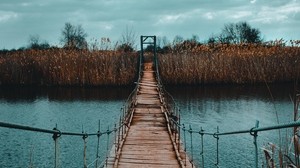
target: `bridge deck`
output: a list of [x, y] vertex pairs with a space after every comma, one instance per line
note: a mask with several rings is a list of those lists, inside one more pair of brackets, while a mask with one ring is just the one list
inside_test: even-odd
[[170, 135], [168, 131], [167, 122], [163, 109], [159, 95], [157, 84], [154, 71], [152, 69], [152, 63], [145, 63], [142, 78], [140, 82], [135, 105], [134, 112], [129, 131], [125, 140], [122, 147], [119, 158], [117, 163], [115, 163], [115, 167], [128, 167], [132, 168], [136, 167], [140, 168], [145, 167], [168, 167], [172, 168], [181, 167], [176, 155], [176, 152], [172, 143]]

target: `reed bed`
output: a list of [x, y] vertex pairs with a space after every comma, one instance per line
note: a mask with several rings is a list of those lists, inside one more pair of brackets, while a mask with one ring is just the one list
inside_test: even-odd
[[135, 80], [137, 72], [137, 68], [138, 53], [130, 53], [111, 51], [97, 51], [62, 49], [49, 49], [47, 50], [32, 50], [8, 52], [0, 54], [0, 83], [4, 85], [75, 85], [84, 86], [88, 85], [92, 86], [103, 85], [127, 85], [132, 84]]
[[221, 45], [211, 46], [207, 45], [189, 46], [184, 46], [183, 49], [175, 50], [166, 54], [160, 54], [158, 58], [161, 77], [166, 84], [197, 84], [218, 83], [241, 84], [247, 83], [276, 82], [281, 82], [299, 80], [300, 70], [300, 47], [265, 46], [250, 44], [248, 45]]

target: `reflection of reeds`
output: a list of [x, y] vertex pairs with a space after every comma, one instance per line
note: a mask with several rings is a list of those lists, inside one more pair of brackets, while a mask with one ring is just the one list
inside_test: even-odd
[[268, 46], [268, 47], [257, 45], [222, 45], [211, 47], [207, 45], [202, 45], [193, 48], [179, 51], [175, 51], [165, 54], [159, 55], [159, 64], [161, 76], [165, 83], [172, 84], [191, 84], [214, 83], [246, 83], [269, 82], [292, 81], [296, 79], [300, 71], [300, 47], [290, 47]]
[[49, 85], [123, 85], [132, 84], [135, 79], [137, 63], [137, 53], [126, 53], [111, 51], [94, 51], [92, 52], [83, 50], [48, 49], [50, 50], [32, 50], [13, 52], [4, 53], [0, 55], [0, 84], [21, 84], [28, 85], [26, 84]]

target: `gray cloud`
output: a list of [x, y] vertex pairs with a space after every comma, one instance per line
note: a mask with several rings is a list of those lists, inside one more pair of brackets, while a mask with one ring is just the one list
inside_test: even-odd
[[194, 34], [198, 35], [201, 41], [207, 39], [210, 35], [219, 33], [224, 24], [231, 22], [248, 21], [252, 26], [260, 29], [267, 40], [278, 38], [292, 38], [300, 39], [300, 34], [296, 27], [300, 27], [300, 4], [299, 0], [275, 0], [271, 1], [267, 0], [174, 0], [166, 0], [162, 1], [158, 0], [55, 0], [22, 0], [1, 0], [0, 5], [0, 48], [16, 48], [26, 45], [29, 35], [35, 34], [39, 34], [41, 38], [47, 40], [52, 44], [59, 45], [59, 40], [64, 23], [69, 22], [76, 24], [81, 24], [88, 34], [88, 39], [93, 38], [110, 37], [112, 40], [117, 41], [126, 27], [133, 27], [137, 35], [152, 35], [167, 36], [171, 42], [175, 35], [180, 35], [186, 38], [190, 38]]

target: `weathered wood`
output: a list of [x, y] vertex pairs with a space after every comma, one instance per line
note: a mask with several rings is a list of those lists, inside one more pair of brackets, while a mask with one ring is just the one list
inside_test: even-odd
[[178, 152], [175, 151], [174, 142], [170, 136], [172, 136], [169, 129], [166, 116], [163, 112], [164, 111], [162, 106], [158, 86], [152, 66], [152, 63], [145, 63], [141, 83], [139, 83], [134, 112], [126, 138], [122, 143], [121, 151], [113, 166], [117, 167], [132, 168], [136, 167], [139, 168], [149, 167], [153, 168], [158, 167], [162, 168], [167, 167], [177, 168], [178, 167], [184, 167], [180, 161]]

